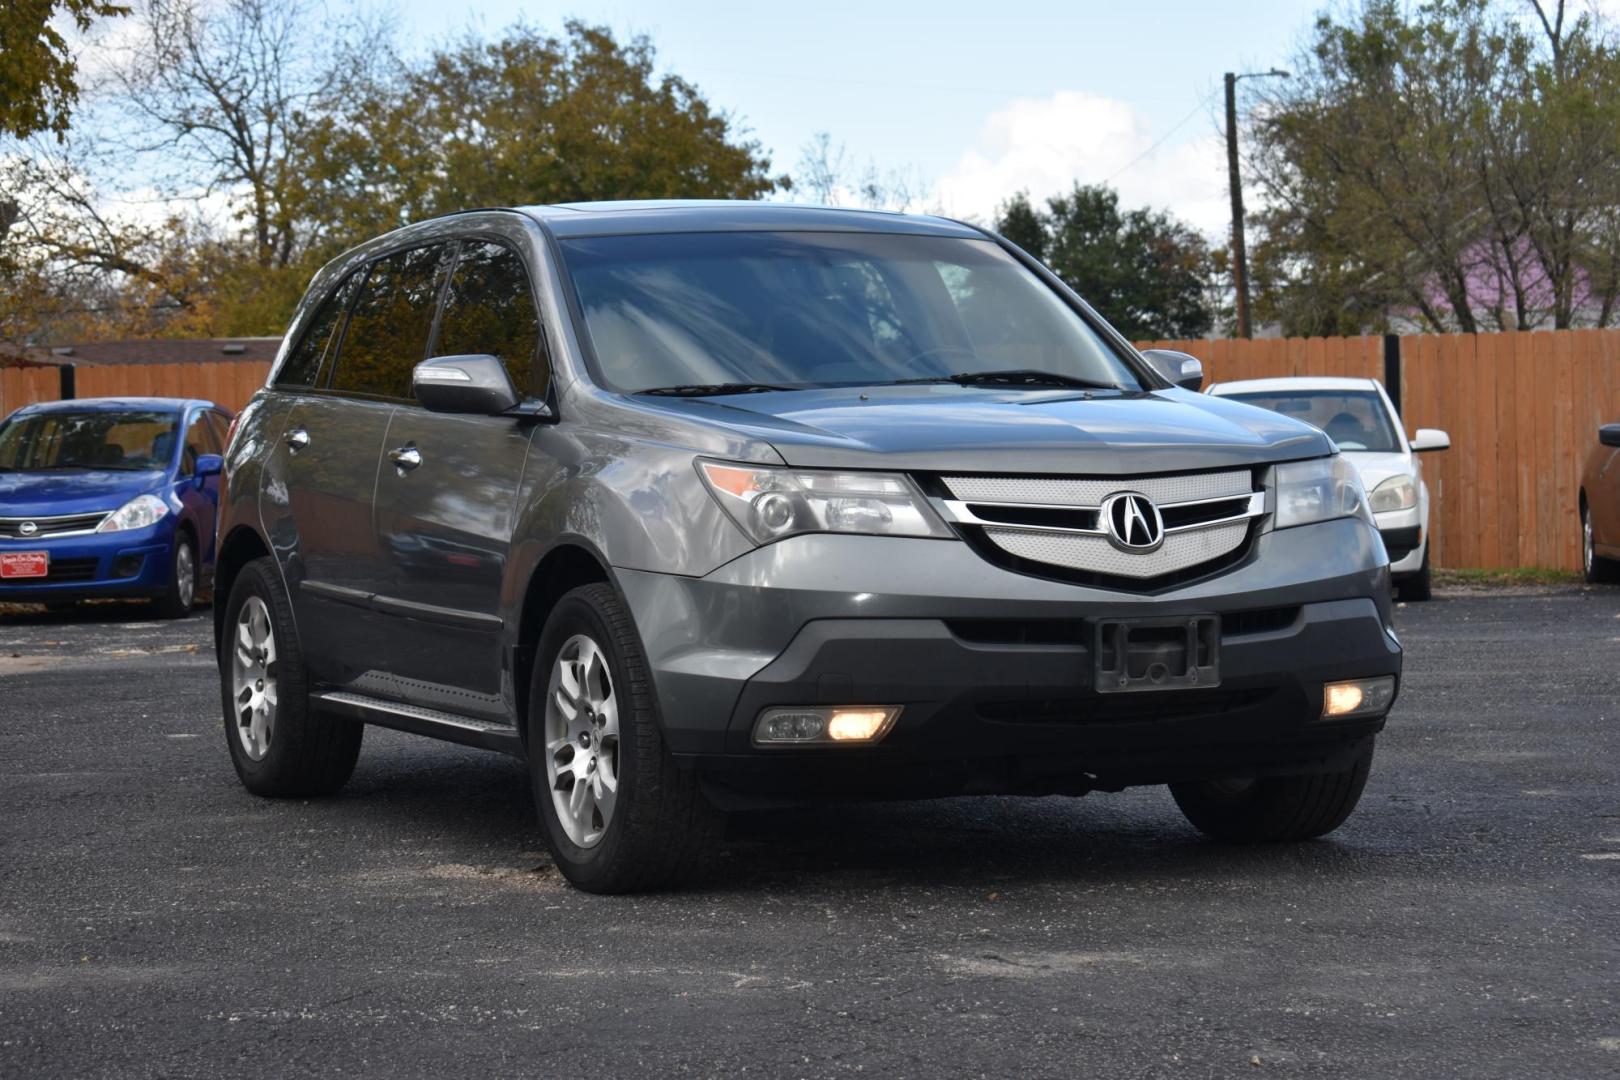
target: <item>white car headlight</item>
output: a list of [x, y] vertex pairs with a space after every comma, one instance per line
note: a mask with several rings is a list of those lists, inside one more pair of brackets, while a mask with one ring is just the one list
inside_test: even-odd
[[155, 524], [169, 513], [169, 508], [157, 495], [143, 494], [131, 500], [108, 516], [96, 530], [103, 533], [145, 528]]
[[1335, 456], [1279, 465], [1273, 470], [1277, 500], [1274, 526], [1279, 529], [1325, 521], [1340, 517], [1359, 516], [1372, 523], [1364, 490], [1355, 467], [1341, 456]]
[[1388, 478], [1377, 486], [1369, 496], [1370, 509], [1375, 513], [1409, 509], [1417, 505], [1417, 487], [1412, 477], [1404, 475], [1399, 475]]
[[725, 510], [754, 542], [762, 544], [800, 533], [826, 532], [917, 537], [951, 538], [953, 534], [906, 476], [894, 473], [829, 471], [755, 466], [699, 460], [699, 474]]

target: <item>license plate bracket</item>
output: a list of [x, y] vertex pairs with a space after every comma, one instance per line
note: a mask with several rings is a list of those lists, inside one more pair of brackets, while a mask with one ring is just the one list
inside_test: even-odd
[[0, 579], [34, 579], [47, 577], [49, 572], [49, 551], [36, 551], [34, 552], [8, 552], [0, 553]]
[[1094, 687], [1098, 694], [1212, 687], [1220, 686], [1220, 620], [1218, 615], [1191, 615], [1157, 618], [1096, 620], [1092, 637]]

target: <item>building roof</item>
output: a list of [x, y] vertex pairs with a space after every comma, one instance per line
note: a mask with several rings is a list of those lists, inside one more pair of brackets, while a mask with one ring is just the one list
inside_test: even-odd
[[177, 339], [138, 339], [76, 343], [37, 349], [28, 357], [51, 363], [72, 363], [76, 365], [109, 365], [235, 361], [250, 360], [268, 362], [274, 359], [281, 342], [280, 337], [247, 337], [243, 338]]

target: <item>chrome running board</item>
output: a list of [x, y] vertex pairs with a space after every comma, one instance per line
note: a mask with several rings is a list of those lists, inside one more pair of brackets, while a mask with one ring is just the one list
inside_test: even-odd
[[502, 752], [523, 759], [525, 755], [519, 734], [515, 728], [438, 710], [380, 699], [343, 691], [326, 691], [312, 695], [312, 704], [321, 711], [344, 715], [367, 723], [475, 747]]

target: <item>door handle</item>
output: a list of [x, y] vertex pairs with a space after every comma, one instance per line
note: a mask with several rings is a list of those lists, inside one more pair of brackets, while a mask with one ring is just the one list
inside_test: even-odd
[[301, 428], [296, 428], [285, 433], [283, 437], [290, 450], [295, 453], [307, 447], [310, 442], [310, 437], [307, 431]]
[[422, 457], [418, 449], [413, 444], [388, 451], [389, 459], [401, 473], [416, 469], [422, 462]]

